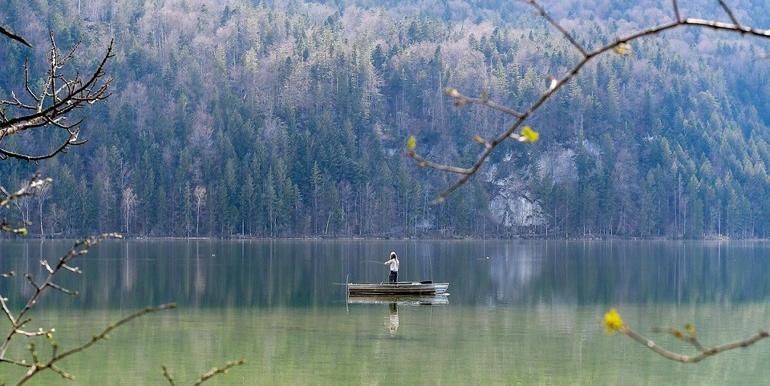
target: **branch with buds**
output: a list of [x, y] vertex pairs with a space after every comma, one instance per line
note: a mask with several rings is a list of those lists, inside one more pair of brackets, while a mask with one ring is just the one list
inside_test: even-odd
[[[104, 240], [123, 238], [119, 233], [105, 233], [78, 241], [61, 257], [53, 263], [46, 259], [40, 260], [40, 267], [46, 275], [42, 281], [35, 280], [34, 276], [29, 272], [20, 276], [35, 290], [18, 312], [12, 309], [9, 299], [0, 294], [0, 318], [5, 318], [10, 326], [0, 346], [0, 365], [7, 364], [27, 369], [16, 384], [21, 386], [35, 376], [47, 370], [54, 372], [64, 379], [74, 379], [74, 376], [63, 369], [58, 364], [61, 360], [86, 350], [92, 346], [108, 338], [109, 333], [127, 323], [149, 314], [176, 308], [175, 304], [165, 304], [155, 307], [149, 307], [131, 314], [109, 325], [89, 340], [73, 348], [62, 351], [54, 338], [55, 328], [47, 328], [27, 329], [33, 319], [28, 316], [45, 294], [51, 291], [57, 291], [70, 296], [78, 296], [78, 291], [66, 288], [55, 281], [62, 273], [82, 274], [82, 269], [72, 264], [75, 259], [88, 253], [91, 248]], [[40, 189], [50, 184], [51, 178], [42, 178], [37, 174], [12, 194], [0, 186], [0, 210], [5, 209], [14, 201], [26, 196], [34, 194]], [[29, 339], [28, 350], [31, 360], [16, 359], [8, 356], [8, 349], [15, 338]], [[229, 369], [244, 364], [243, 360], [227, 362], [222, 368], [215, 367], [204, 373], [195, 381], [196, 386], [220, 374], [225, 374]], [[3, 220], [0, 230], [24, 235], [26, 228], [13, 228], [8, 221]], [[50, 348], [50, 353], [46, 358], [38, 352], [36, 343], [44, 339]], [[1, 279], [11, 279], [17, 276], [15, 271], [0, 273]], [[173, 385], [173, 380], [164, 366], [164, 377]]]
[[530, 117], [571, 79], [577, 75], [586, 64], [608, 51], [620, 55], [629, 55], [632, 51], [631, 42], [646, 36], [656, 35], [666, 31], [682, 27], [693, 27], [738, 33], [764, 38], [770, 38], [770, 30], [757, 29], [740, 24], [732, 11], [723, 1], [719, 0], [720, 5], [732, 22], [728, 23], [712, 20], [682, 17], [676, 0], [672, 0], [672, 12], [675, 20], [619, 37], [609, 43], [592, 50], [587, 49], [570, 33], [554, 19], [547, 12], [536, 0], [523, 0], [533, 7], [538, 15], [542, 17], [551, 25], [580, 53], [581, 59], [559, 79], [549, 75], [549, 86], [526, 110], [519, 111], [492, 100], [484, 93], [478, 98], [464, 95], [454, 88], [447, 88], [444, 94], [454, 100], [454, 105], [458, 107], [469, 105], [481, 105], [514, 117], [514, 121], [494, 138], [486, 139], [479, 137], [473, 139], [485, 146], [474, 163], [469, 168], [433, 162], [419, 155], [414, 146], [407, 148], [407, 156], [415, 160], [417, 166], [458, 174], [457, 180], [438, 195], [435, 201], [440, 203], [453, 192], [465, 184], [480, 168], [499, 145], [510, 138], [522, 142], [535, 142], [538, 137], [537, 132], [523, 123]]
[[[52, 265], [46, 260], [41, 260], [41, 266], [47, 274], [43, 282], [36, 282], [30, 273], [26, 273], [24, 277], [35, 290], [22, 308], [17, 312], [12, 311], [7, 299], [0, 294], [0, 309], [10, 325], [9, 330], [0, 345], [0, 362], [26, 368], [24, 375], [18, 380], [17, 385], [23, 384], [36, 375], [45, 370], [51, 370], [66, 379], [73, 379], [73, 376], [57, 366], [58, 362], [74, 354], [84, 351], [100, 341], [105, 340], [110, 332], [126, 323], [143, 316], [152, 313], [175, 308], [175, 304], [166, 304], [156, 307], [151, 307], [132, 314], [109, 325], [100, 333], [94, 336], [88, 341], [74, 348], [61, 352], [58, 345], [54, 339], [55, 328], [39, 328], [35, 331], [28, 331], [23, 329], [33, 320], [28, 315], [39, 302], [44, 294], [50, 289], [70, 295], [77, 295], [77, 291], [72, 291], [57, 284], [53, 281], [61, 273], [65, 271], [78, 274], [82, 271], [77, 267], [72, 266], [72, 261], [77, 257], [87, 254], [90, 248], [107, 239], [118, 239], [122, 237], [118, 234], [112, 233], [106, 233], [81, 240], [75, 243], [71, 249], [61, 257]], [[28, 345], [31, 361], [8, 358], [7, 353], [10, 344], [18, 335], [32, 340]], [[48, 359], [42, 359], [36, 348], [34, 338], [45, 338], [51, 349], [51, 353]], [[9, 278], [16, 276], [12, 271], [2, 275]], [[4, 201], [6, 206], [8, 201]]]
[[[246, 362], [242, 359], [235, 361], [230, 361], [226, 362], [224, 366], [220, 367], [213, 367], [208, 371], [202, 374], [197, 378], [193, 384], [193, 386], [198, 386], [220, 374], [226, 374], [231, 368], [239, 366], [244, 364]], [[170, 386], [175, 386], [176, 382], [165, 365], [161, 366], [163, 376]]]
[[[71, 265], [73, 260], [77, 257], [87, 254], [91, 247], [106, 239], [120, 239], [121, 235], [113, 233], [108, 233], [90, 237], [75, 243], [71, 249], [52, 266], [45, 260], [41, 261], [41, 265], [48, 274], [41, 283], [35, 281], [29, 272], [23, 276], [34, 289], [34, 293], [30, 297], [22, 308], [16, 313], [12, 312], [5, 297], [0, 294], [0, 304], [4, 315], [10, 323], [10, 329], [0, 345], [0, 361], [7, 361], [6, 353], [13, 338], [17, 335], [22, 335], [28, 337], [35, 337], [47, 334], [27, 333], [23, 329], [32, 319], [25, 316], [37, 305], [43, 295], [50, 289], [70, 295], [76, 295], [77, 291], [69, 290], [54, 282], [57, 275], [64, 271], [79, 273], [80, 269]], [[52, 329], [46, 333], [52, 333]]]
[[674, 361], [684, 363], [693, 364], [718, 354], [739, 348], [745, 348], [754, 344], [763, 339], [770, 337], [770, 331], [766, 330], [760, 330], [755, 334], [745, 339], [711, 347], [707, 347], [702, 344], [698, 338], [696, 329], [694, 325], [689, 323], [685, 325], [684, 332], [676, 328], [660, 329], [654, 329], [653, 332], [664, 332], [669, 333], [674, 337], [690, 344], [699, 352], [695, 355], [687, 355], [678, 353], [665, 349], [652, 340], [638, 333], [625, 323], [616, 309], [612, 309], [605, 314], [603, 322], [606, 332], [611, 335], [617, 332], [624, 334], [648, 349], [665, 358]]

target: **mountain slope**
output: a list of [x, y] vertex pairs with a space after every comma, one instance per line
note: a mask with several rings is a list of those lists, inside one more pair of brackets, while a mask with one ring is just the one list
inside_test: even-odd
[[[688, 30], [638, 42], [631, 57], [607, 55], [588, 67], [528, 122], [541, 132], [541, 141], [533, 145], [505, 144], [476, 177], [441, 206], [428, 204], [453, 176], [419, 169], [403, 155], [406, 136], [416, 135], [420, 152], [438, 161], [469, 164], [480, 150], [472, 135], [492, 136], [509, 121], [494, 111], [477, 107], [455, 108], [440, 90], [449, 85], [473, 96], [485, 91], [494, 98], [515, 107], [525, 106], [545, 89], [547, 75], [563, 73], [578, 57], [571, 47], [529, 11], [506, 6], [496, 14], [494, 1], [476, 11], [465, 2], [446, 2], [441, 16], [431, 2], [400, 2], [384, 9], [362, 1], [342, 8], [320, 3], [291, 3], [267, 6], [238, 1], [92, 2], [79, 8], [75, 1], [42, 6], [10, 0], [10, 11], [2, 20], [36, 43], [34, 51], [2, 42], [0, 91], [19, 90], [23, 59], [33, 57], [33, 69], [40, 69], [47, 28], [54, 30], [61, 46], [84, 40], [78, 67], [87, 69], [111, 36], [116, 38], [117, 54], [108, 70], [115, 79], [113, 97], [90, 111], [83, 130], [90, 143], [57, 159], [37, 165], [11, 161], [0, 162], [1, 183], [9, 187], [38, 169], [57, 179], [50, 194], [20, 203], [21, 216], [36, 222], [43, 213], [42, 232], [71, 234], [127, 229], [122, 200], [128, 189], [138, 196], [137, 208], [128, 217], [129, 233], [141, 235], [368, 236], [506, 236], [515, 235], [684, 237], [695, 238], [718, 234], [740, 237], [765, 236], [770, 227], [770, 153], [768, 63], [754, 60], [768, 44], [707, 32]], [[638, 5], [626, 20], [601, 21], [614, 15], [566, 4], [555, 11], [586, 45], [592, 46], [664, 12]], [[46, 138], [34, 132], [16, 144], [44, 147]], [[205, 188], [206, 194], [195, 196], [196, 187]]]

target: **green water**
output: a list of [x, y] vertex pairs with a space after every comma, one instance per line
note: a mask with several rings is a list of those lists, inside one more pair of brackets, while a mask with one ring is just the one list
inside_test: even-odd
[[[84, 275], [60, 280], [82, 293], [77, 299], [51, 292], [33, 315], [35, 327], [57, 327], [56, 335], [63, 348], [86, 339], [109, 322], [144, 306], [175, 301], [181, 309], [145, 317], [113, 333], [111, 340], [61, 364], [78, 378], [73, 384], [163, 384], [160, 365], [166, 364], [178, 380], [188, 384], [198, 374], [229, 359], [244, 358], [247, 362], [211, 384], [551, 384], [556, 385], [767, 384], [770, 341], [715, 357], [697, 365], [677, 364], [659, 357], [623, 336], [605, 336], [599, 321], [608, 307], [617, 307], [628, 324], [672, 349], [692, 354], [692, 349], [668, 336], [648, 333], [653, 328], [695, 322], [706, 345], [742, 338], [768, 325], [770, 290], [770, 244], [761, 242], [627, 242], [335, 241], [130, 241], [106, 243], [79, 261]], [[333, 282], [386, 280], [385, 256], [392, 248], [401, 254], [401, 279], [450, 281], [448, 305], [346, 304], [343, 288]], [[38, 261], [66, 250], [68, 241], [5, 242], [0, 245], [0, 271], [38, 272]], [[17, 307], [30, 291], [18, 278], [0, 280], [0, 290]], [[0, 381], [11, 382], [18, 374], [14, 368], [0, 365]], [[38, 379], [36, 385], [61, 381], [53, 374]], [[23, 345], [16, 345], [14, 354], [23, 355]]]

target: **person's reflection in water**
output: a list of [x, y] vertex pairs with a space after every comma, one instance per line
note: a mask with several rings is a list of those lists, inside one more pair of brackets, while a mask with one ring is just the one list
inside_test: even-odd
[[398, 312], [397, 303], [394, 302], [389, 304], [390, 313], [387, 324], [387, 329], [391, 336], [395, 336], [399, 327], [399, 319]]

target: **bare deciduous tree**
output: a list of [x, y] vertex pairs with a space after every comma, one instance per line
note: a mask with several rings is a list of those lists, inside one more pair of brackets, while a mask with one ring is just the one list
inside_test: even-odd
[[199, 223], [200, 211], [203, 204], [206, 198], [206, 188], [202, 186], [197, 186], [194, 190], [194, 195], [196, 202], [196, 237], [199, 236]]
[[[78, 139], [82, 119], [77, 119], [70, 115], [77, 110], [91, 105], [108, 97], [108, 92], [112, 79], [106, 76], [105, 67], [112, 55], [113, 44], [111, 40], [104, 56], [90, 76], [84, 78], [77, 72], [73, 75], [67, 75], [65, 68], [74, 57], [78, 44], [64, 54], [57, 46], [53, 34], [49, 34], [51, 47], [48, 54], [48, 68], [42, 88], [36, 91], [30, 80], [29, 63], [25, 63], [24, 68], [23, 95], [18, 95], [13, 91], [9, 99], [0, 100], [0, 159], [13, 158], [30, 161], [44, 160], [66, 151], [68, 147], [82, 144], [86, 142]], [[57, 146], [42, 154], [33, 154], [33, 149], [10, 149], [3, 146], [3, 141], [10, 137], [22, 134], [31, 129], [54, 129], [66, 131], [66, 139]]]
[[128, 235], [130, 232], [129, 225], [130, 227], [130, 221], [132, 217], [134, 208], [137, 203], [137, 196], [131, 187], [127, 187], [123, 190], [122, 199], [122, 205], [124, 217], [125, 225], [125, 231]]
[[43, 209], [46, 201], [50, 195], [50, 185], [45, 185], [35, 194], [35, 198], [37, 202], [38, 206], [38, 212], [40, 224], [39, 223], [40, 229], [40, 237], [43, 238], [45, 237], [44, 226], [44, 222]]
[[24, 199], [26, 201], [32, 196], [41, 189], [45, 189], [52, 180], [51, 178], [41, 178], [39, 174], [35, 174], [31, 179], [14, 192], [7, 191], [4, 187], [0, 186], [0, 212], [3, 216], [0, 220], [0, 231], [17, 234], [26, 235], [29, 231], [24, 227], [30, 223], [24, 217], [21, 222], [15, 221], [7, 217], [7, 209], [12, 204], [16, 204]]

